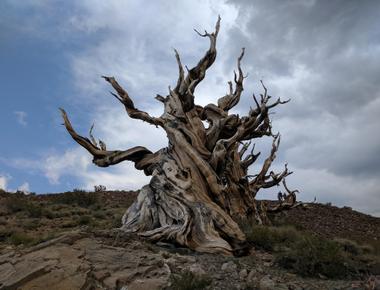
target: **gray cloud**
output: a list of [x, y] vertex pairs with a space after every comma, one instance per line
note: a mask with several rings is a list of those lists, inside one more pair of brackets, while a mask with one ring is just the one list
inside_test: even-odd
[[[292, 177], [293, 184], [300, 187], [306, 192], [310, 192], [335, 201], [339, 204], [360, 204], [361, 209], [378, 214], [380, 207], [380, 198], [378, 188], [380, 188], [380, 137], [376, 132], [380, 132], [380, 124], [378, 120], [380, 112], [380, 32], [378, 28], [380, 24], [380, 2], [373, 1], [230, 1], [240, 10], [235, 28], [229, 32], [229, 39], [234, 45], [229, 48], [234, 53], [239, 45], [248, 48], [245, 63], [245, 70], [254, 74], [247, 80], [246, 91], [257, 90], [257, 80], [263, 78], [274, 96], [292, 97], [292, 102], [278, 109], [274, 117], [274, 127], [282, 133], [283, 139], [279, 162], [286, 160], [298, 170]], [[347, 192], [347, 183], [354, 189], [362, 201], [368, 199], [367, 207], [360, 203], [352, 191], [344, 200], [343, 191]], [[225, 62], [224, 69], [230, 69], [235, 61], [230, 52], [230, 56]], [[245, 97], [240, 106], [240, 110], [247, 107], [251, 100]], [[334, 188], [334, 194], [328, 187]]]

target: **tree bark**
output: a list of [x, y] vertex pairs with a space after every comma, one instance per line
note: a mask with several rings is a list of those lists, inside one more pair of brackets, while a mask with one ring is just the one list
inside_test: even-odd
[[[127, 160], [134, 162], [136, 168], [152, 176], [150, 183], [142, 188], [134, 204], [128, 209], [123, 217], [122, 230], [134, 232], [153, 241], [163, 240], [185, 246], [200, 252], [221, 253], [228, 255], [244, 255], [248, 249], [244, 233], [240, 229], [236, 221], [253, 215], [258, 223], [269, 224], [265, 203], [256, 201], [256, 195], [261, 188], [268, 188], [279, 184], [290, 173], [285, 165], [284, 172], [276, 173], [269, 170], [277, 152], [280, 142], [280, 136], [272, 134], [269, 111], [277, 105], [287, 103], [279, 99], [271, 104], [266, 87], [262, 84], [264, 91], [259, 100], [253, 95], [256, 108], [251, 110], [247, 116], [242, 117], [228, 112], [239, 102], [243, 89], [244, 76], [241, 67], [241, 61], [245, 52], [243, 48], [237, 62], [238, 72], [234, 74], [234, 84], [229, 82], [229, 93], [219, 99], [217, 105], [211, 104], [204, 107], [195, 104], [194, 92], [197, 85], [204, 79], [207, 70], [213, 63], [216, 57], [216, 41], [220, 26], [219, 17], [213, 33], [197, 34], [210, 39], [210, 46], [206, 53], [196, 66], [185, 73], [178, 52], [174, 50], [179, 70], [179, 75], [175, 89], [169, 88], [169, 94], [165, 97], [159, 95], [155, 98], [164, 104], [164, 112], [161, 117], [153, 117], [137, 108], [128, 94], [113, 77], [104, 77], [111, 85], [117, 93], [111, 93], [123, 104], [130, 118], [142, 120], [165, 130], [169, 141], [168, 146], [154, 153], [146, 148], [139, 146], [123, 151], [108, 151], [104, 142], [97, 142], [90, 129], [90, 139], [78, 135], [73, 128], [65, 111], [61, 109], [65, 125], [72, 138], [92, 154], [96, 165], [106, 167]], [[255, 175], [248, 175], [248, 169], [259, 157], [260, 153], [254, 153], [254, 144], [248, 154], [251, 140], [267, 136], [274, 138], [271, 153], [265, 160], [260, 171]], [[207, 121], [210, 126], [206, 129], [202, 121]]]

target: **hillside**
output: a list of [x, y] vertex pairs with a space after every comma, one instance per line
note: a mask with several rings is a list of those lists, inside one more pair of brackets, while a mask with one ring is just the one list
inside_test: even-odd
[[262, 289], [373, 289], [380, 276], [380, 218], [372, 217], [349, 209], [319, 204], [308, 204], [271, 216], [274, 226], [267, 228], [255, 226], [248, 221], [242, 221], [242, 225], [252, 246], [251, 255], [238, 258], [196, 253], [184, 248], [177, 248], [165, 243], [151, 244], [133, 235], [120, 233], [116, 228], [120, 226], [120, 219], [125, 210], [134, 200], [136, 193], [122, 191], [89, 193], [77, 191], [51, 195], [29, 195], [0, 193], [0, 289], [163, 289]]

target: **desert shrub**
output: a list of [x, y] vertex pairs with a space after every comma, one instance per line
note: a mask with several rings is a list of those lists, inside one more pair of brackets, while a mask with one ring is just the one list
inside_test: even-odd
[[73, 205], [77, 205], [83, 207], [88, 207], [97, 203], [98, 203], [98, 198], [97, 194], [83, 191], [75, 191], [71, 192], [67, 192], [57, 195], [53, 200], [57, 203]]
[[205, 289], [210, 285], [212, 281], [211, 280], [208, 276], [203, 275], [203, 276], [196, 275], [189, 271], [185, 271], [179, 275], [173, 274], [170, 278], [171, 285], [166, 289], [175, 290], [200, 290]]
[[5, 202], [5, 205], [7, 209], [10, 213], [15, 213], [20, 211], [24, 211], [27, 207], [28, 204], [26, 200], [23, 198], [15, 194], [15, 195], [8, 197]]
[[81, 225], [87, 225], [91, 223], [92, 222], [92, 218], [91, 217], [87, 215], [82, 215], [84, 216], [80, 216], [78, 220], [78, 224]]
[[346, 252], [355, 256], [366, 254], [371, 254], [375, 252], [374, 248], [370, 245], [364, 244], [361, 245], [354, 241], [346, 239], [338, 238], [334, 239], [334, 241], [338, 243], [341, 246], [342, 250]]
[[34, 245], [45, 242], [57, 237], [58, 234], [53, 232], [50, 232], [50, 233], [40, 236], [34, 240], [32, 244]]
[[36, 218], [40, 218], [44, 216], [48, 218], [54, 218], [54, 217], [53, 213], [46, 209], [41, 206], [41, 205], [33, 203], [33, 202], [28, 200], [22, 195], [16, 193], [15, 195], [8, 198], [5, 203], [7, 210], [11, 213], [24, 212], [29, 216], [27, 217]]
[[277, 261], [282, 267], [293, 269], [295, 272], [304, 276], [316, 276], [323, 275], [330, 278], [341, 278], [353, 274], [354, 270], [350, 268], [350, 262], [348, 258], [342, 250], [341, 246], [336, 242], [309, 235], [304, 235], [301, 239], [296, 242], [290, 250], [282, 253], [277, 257]]
[[12, 235], [12, 231], [9, 229], [1, 227], [0, 230], [0, 242], [2, 242], [6, 241], [9, 237], [10, 236]]
[[94, 204], [89, 207], [91, 210], [98, 211], [102, 209], [104, 204], [96, 203]]
[[36, 240], [32, 237], [24, 233], [20, 232], [14, 232], [8, 237], [8, 241], [10, 244], [17, 245], [30, 245], [34, 243], [35, 241]]
[[74, 187], [73, 192], [78, 192], [82, 193], [86, 192], [86, 190], [79, 188], [75, 188]]
[[43, 216], [44, 216], [49, 219], [53, 219], [59, 217], [59, 213], [58, 215], [50, 210], [46, 209], [44, 209], [43, 212]]
[[34, 218], [39, 218], [43, 216], [43, 213], [44, 211], [42, 207], [38, 205], [32, 204], [34, 203], [27, 203], [25, 210], [27, 213], [29, 217]]
[[38, 228], [39, 226], [40, 228], [40, 224], [38, 220], [32, 219], [34, 220], [28, 220], [24, 222], [23, 227], [24, 229], [29, 230], [34, 230]]
[[374, 255], [380, 256], [380, 240], [371, 240], [373, 241], [369, 241], [368, 243], [371, 248]]
[[95, 185], [94, 187], [94, 191], [97, 192], [101, 192], [106, 191], [106, 186], [102, 185]]
[[72, 220], [67, 221], [63, 222], [60, 226], [62, 228], [72, 228], [77, 226], [77, 222]]
[[300, 233], [293, 227], [288, 226], [280, 227], [273, 227], [258, 225], [251, 221], [241, 221], [240, 225], [242, 229], [246, 235], [247, 241], [259, 248], [270, 251], [277, 250], [282, 247], [291, 247], [293, 243], [299, 239]]
[[371, 247], [362, 246], [352, 241], [343, 239], [333, 240], [329, 240], [315, 236], [307, 232], [298, 230], [293, 227], [287, 226], [273, 227], [256, 225], [254, 222], [244, 221], [238, 222], [245, 233], [248, 241], [256, 247], [273, 252], [279, 265], [285, 268], [291, 269], [298, 274], [305, 276], [316, 276], [323, 275], [330, 278], [339, 278], [349, 276], [357, 276], [359, 271], [363, 272], [366, 264], [361, 261], [362, 255], [368, 252]]
[[112, 227], [115, 228], [120, 228], [122, 225], [122, 214], [115, 214], [117, 215], [113, 215], [112, 223]]
[[100, 211], [102, 210], [98, 210], [94, 212], [93, 215], [95, 218], [100, 219], [106, 219], [107, 217], [105, 213], [106, 212]]

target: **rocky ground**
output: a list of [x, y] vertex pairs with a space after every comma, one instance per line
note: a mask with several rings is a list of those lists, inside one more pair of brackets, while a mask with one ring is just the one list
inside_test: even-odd
[[[184, 248], [176, 248], [164, 243], [152, 244], [144, 241], [133, 235], [122, 233], [116, 229], [120, 224], [120, 216], [137, 195], [133, 192], [112, 192], [88, 193], [78, 192], [77, 194], [37, 196], [18, 196], [0, 193], [0, 289], [188, 289], [378, 289], [380, 276], [377, 256], [380, 223], [380, 219], [361, 214], [346, 208], [342, 209], [321, 204], [309, 204], [305, 207], [299, 207], [272, 217], [274, 223], [282, 226], [292, 224], [298, 231], [311, 230], [311, 233], [331, 240], [336, 238], [345, 239], [345, 245], [350, 245], [346, 239], [355, 240], [363, 244], [354, 243], [358, 249], [370, 249], [362, 255], [355, 255], [367, 263], [371, 263], [371, 271], [368, 266], [361, 273], [337, 279], [328, 278], [323, 275], [308, 277], [279, 265], [277, 257], [279, 251], [263, 249], [258, 241], [252, 239], [253, 247], [249, 256], [238, 258], [196, 253]], [[294, 229], [284, 231], [287, 235], [295, 233]], [[263, 241], [274, 244], [272, 239]]]

